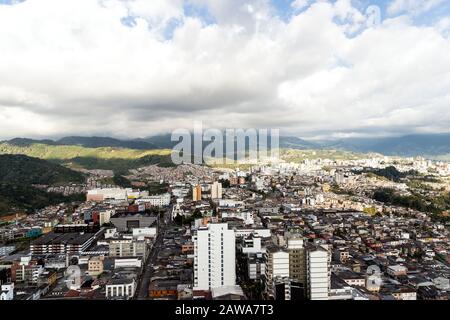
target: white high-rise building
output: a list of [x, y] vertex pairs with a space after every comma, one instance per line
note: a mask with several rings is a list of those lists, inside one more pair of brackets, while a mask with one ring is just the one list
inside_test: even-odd
[[222, 197], [222, 184], [219, 182], [214, 182], [211, 186], [211, 198], [214, 199], [221, 199]]
[[235, 235], [234, 230], [228, 230], [228, 223], [214, 223], [209, 224], [205, 227], [200, 227], [193, 236], [194, 250], [194, 290], [209, 290], [213, 288], [217, 288], [227, 286], [234, 286], [236, 281], [235, 260]]
[[310, 300], [328, 300], [329, 296], [330, 284], [330, 265], [329, 254], [327, 250], [320, 246], [315, 247], [307, 249], [307, 269], [308, 291], [308, 295]]
[[290, 272], [289, 254], [287, 251], [280, 248], [276, 246], [269, 246], [266, 251], [265, 258], [266, 265], [265, 268], [265, 279], [266, 293], [268, 297], [274, 297], [275, 295], [274, 284], [276, 280], [287, 279], [289, 278]]

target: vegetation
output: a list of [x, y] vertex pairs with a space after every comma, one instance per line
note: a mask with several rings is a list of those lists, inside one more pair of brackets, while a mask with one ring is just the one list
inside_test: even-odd
[[98, 169], [113, 170], [116, 175], [123, 175], [127, 173], [129, 169], [155, 164], [166, 167], [175, 165], [171, 162], [170, 151], [166, 149], [142, 150], [112, 147], [107, 147], [91, 148], [75, 145], [52, 145], [35, 143], [33, 144], [12, 144], [5, 142], [0, 144], [0, 154], [20, 154], [47, 160], [59, 164], [73, 168]]
[[366, 168], [362, 170], [358, 171], [355, 171], [355, 173], [360, 174], [362, 173], [375, 174], [376, 176], [383, 177], [395, 182], [399, 182], [403, 179], [409, 176], [414, 175], [418, 175], [417, 171], [412, 170], [407, 172], [401, 172], [397, 170], [394, 166], [390, 166], [382, 169], [370, 168]]
[[375, 216], [377, 213], [377, 211], [375, 207], [367, 207], [363, 209], [363, 213], [364, 212], [369, 215], [371, 216]]
[[22, 155], [0, 155], [0, 215], [15, 212], [31, 212], [49, 205], [53, 205], [65, 202], [82, 201], [86, 198], [84, 195], [79, 194], [71, 196], [67, 196], [57, 193], [47, 193], [46, 191], [33, 187], [33, 185], [65, 185], [75, 183], [85, 183], [85, 176], [80, 173], [51, 162]]
[[165, 183], [151, 182], [153, 183], [149, 183], [145, 189], [147, 189], [148, 190], [150, 195], [155, 194], [161, 194], [167, 192], [169, 185], [170, 184]]
[[430, 185], [422, 182], [421, 180], [414, 179], [407, 182], [407, 186], [411, 189], [416, 189], [428, 191], [432, 191], [436, 189], [434, 188]]
[[337, 185], [332, 185], [330, 189], [331, 192], [340, 195], [345, 195], [354, 196], [355, 194], [354, 192], [350, 190], [346, 190], [341, 188]]
[[226, 179], [219, 179], [219, 181], [221, 184], [223, 188], [230, 188], [230, 180]]
[[80, 157], [85, 158], [114, 159], [124, 159], [128, 160], [133, 159], [138, 159], [150, 155], [170, 155], [170, 151], [166, 149], [142, 150], [113, 147], [104, 147], [92, 148], [75, 145], [55, 145], [39, 144], [39, 143], [22, 146], [6, 143], [0, 143], [0, 154], [22, 154], [43, 159], [51, 160], [55, 159], [68, 160]]
[[448, 217], [443, 214], [450, 209], [450, 193], [446, 193], [436, 197], [425, 196], [417, 193], [413, 193], [410, 195], [400, 195], [392, 189], [385, 188], [381, 188], [374, 191], [373, 198], [378, 201], [389, 204], [417, 210], [422, 212], [431, 213], [434, 218], [441, 219], [444, 221], [448, 221]]
[[183, 225], [188, 225], [192, 223], [195, 219], [198, 219], [203, 217], [199, 209], [196, 209], [191, 216], [187, 217], [186, 217], [179, 215], [174, 218], [175, 223], [180, 226]]
[[81, 194], [77, 194], [69, 196], [65, 196], [58, 193], [47, 193], [46, 191], [40, 190], [31, 186], [16, 184], [12, 184], [0, 183], [0, 215], [16, 212], [21, 212], [32, 213], [34, 210], [43, 208], [47, 206], [70, 202], [81, 201], [85, 201], [85, 195]]
[[0, 155], [0, 183], [4, 183], [23, 184], [28, 185], [32, 184], [53, 185], [58, 185], [74, 183], [82, 183], [85, 181], [85, 177], [80, 173], [50, 162], [35, 158], [29, 157], [22, 155]]

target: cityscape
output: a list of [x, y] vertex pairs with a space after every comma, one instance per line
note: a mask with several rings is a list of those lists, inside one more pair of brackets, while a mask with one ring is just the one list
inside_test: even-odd
[[26, 214], [16, 213], [2, 217], [1, 235], [1, 257], [2, 300], [15, 299], [34, 300], [38, 299], [185, 300], [205, 299], [230, 300], [448, 300], [449, 280], [449, 245], [450, 163], [427, 160], [421, 157], [407, 158], [372, 155], [366, 158], [333, 160], [320, 158], [289, 162], [282, 160], [259, 165], [240, 164], [233, 168], [215, 168], [204, 165], [186, 164], [170, 167], [161, 167], [156, 164], [132, 169], [125, 178], [130, 187], [104, 183], [113, 173], [108, 170], [83, 170], [87, 183], [39, 187], [55, 193], [83, 192], [84, 200], [50, 205]]
[[[131, 309], [120, 306], [142, 306], [148, 316], [159, 310], [171, 319], [249, 316], [280, 320], [312, 306], [316, 315], [323, 311], [318, 304], [346, 303], [343, 310], [364, 303], [402, 305], [402, 301], [437, 302], [450, 300], [450, 13], [450, 0], [11, 0], [0, 0], [0, 311], [7, 305], [48, 305], [48, 309], [70, 303], [60, 317], [72, 310], [82, 312], [73, 303], [109, 304], [98, 308], [100, 318]], [[360, 315], [387, 309], [364, 307]]]

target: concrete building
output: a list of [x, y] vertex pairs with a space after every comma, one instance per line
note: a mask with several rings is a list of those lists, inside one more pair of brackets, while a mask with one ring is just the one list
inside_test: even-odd
[[144, 228], [153, 226], [157, 221], [157, 217], [149, 214], [138, 214], [140, 213], [133, 214], [123, 213], [119, 213], [111, 218], [111, 223], [116, 227], [118, 232], [126, 232], [130, 231], [135, 228]]
[[228, 223], [214, 223], [209, 224], [205, 227], [200, 227], [195, 233], [193, 237], [194, 249], [194, 290], [210, 290], [214, 288], [226, 286], [234, 286], [236, 281], [235, 262], [235, 237], [234, 230], [228, 230]]
[[132, 232], [133, 238], [140, 240], [144, 240], [146, 238], [150, 238], [154, 239], [157, 235], [157, 228], [155, 227], [148, 227], [144, 228], [133, 228]]
[[266, 294], [268, 298], [275, 298], [275, 279], [280, 279], [289, 278], [289, 268], [290, 270], [289, 261], [289, 253], [285, 250], [277, 246], [269, 246], [266, 251], [265, 259], [266, 263], [265, 270], [265, 280]]
[[99, 225], [101, 226], [110, 222], [111, 216], [113, 216], [115, 212], [114, 210], [107, 210], [103, 211], [100, 211], [99, 214]]
[[131, 189], [113, 188], [106, 188], [104, 189], [98, 189], [88, 190], [87, 197], [87, 201], [95, 201], [100, 202], [108, 199], [121, 200], [126, 201], [127, 199], [127, 191], [131, 191]]
[[202, 195], [202, 190], [200, 185], [197, 185], [192, 188], [192, 200], [195, 201], [201, 201]]
[[259, 236], [251, 234], [249, 237], [242, 239], [241, 250], [243, 254], [258, 253], [262, 253], [266, 251], [263, 247], [262, 249], [261, 240], [263, 240]]
[[266, 268], [265, 259], [263, 254], [261, 253], [249, 253], [248, 256], [247, 267], [248, 273], [247, 275], [248, 279], [253, 280], [260, 280], [265, 276]]
[[109, 256], [114, 257], [141, 257], [139, 256], [146, 257], [146, 245], [145, 241], [140, 241], [129, 239], [115, 239], [110, 241], [109, 246]]
[[75, 232], [61, 233], [51, 232], [44, 235], [32, 242], [30, 246], [30, 250], [32, 255], [61, 254], [69, 253], [70, 254], [80, 253], [84, 251], [91, 245], [95, 238], [96, 234], [94, 233]]
[[147, 203], [153, 206], [157, 207], [161, 207], [170, 205], [171, 197], [169, 193], [164, 193], [164, 194], [148, 196], [144, 197], [141, 198], [136, 200], [136, 203], [140, 204], [144, 203], [147, 204]]
[[126, 278], [124, 279], [112, 279], [106, 286], [106, 298], [109, 299], [127, 300], [132, 298], [135, 294], [136, 290], [136, 280], [133, 278]]
[[133, 258], [128, 257], [126, 258], [115, 258], [114, 261], [114, 268], [141, 268], [142, 266], [142, 258], [138, 257], [131, 257]]
[[[306, 257], [303, 236], [299, 234], [293, 234], [289, 233], [287, 236], [287, 250], [289, 253], [289, 271], [290, 277], [295, 283], [294, 288], [301, 287], [303, 293], [306, 293], [307, 283], [307, 272]], [[288, 286], [291, 286], [290, 282]]]
[[211, 198], [214, 199], [221, 199], [222, 197], [222, 184], [219, 182], [214, 182], [211, 186]]
[[43, 273], [44, 269], [42, 265], [39, 265], [37, 260], [32, 260], [31, 257], [22, 257], [20, 261], [16, 261], [11, 267], [11, 278], [12, 282], [37, 283], [39, 276]]
[[274, 281], [274, 300], [304, 300], [304, 289], [303, 284], [299, 283], [294, 280], [287, 278], [276, 278]]
[[387, 271], [386, 269], [387, 274], [394, 277], [397, 276], [403, 276], [407, 274], [407, 269], [405, 266], [399, 265], [391, 265], [393, 266], [388, 266]]
[[104, 270], [103, 257], [99, 256], [94, 256], [90, 258], [88, 262], [88, 271], [89, 275], [93, 276], [97, 276], [103, 273]]
[[0, 257], [9, 255], [12, 252], [16, 250], [14, 249], [16, 249], [14, 245], [8, 245], [6, 246], [0, 246]]
[[330, 256], [327, 250], [320, 246], [312, 246], [307, 248], [306, 254], [307, 262], [307, 282], [308, 298], [311, 300], [328, 300], [330, 288]]

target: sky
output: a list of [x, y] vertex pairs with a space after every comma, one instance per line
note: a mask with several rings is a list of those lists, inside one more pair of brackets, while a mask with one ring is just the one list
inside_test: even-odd
[[41, 138], [75, 135], [96, 135], [134, 138], [169, 132], [178, 128], [191, 128], [194, 121], [202, 121], [206, 128], [275, 128], [286, 134], [312, 139], [339, 139], [349, 137], [395, 136], [408, 134], [449, 132], [450, 122], [450, 0], [250, 0], [0, 0], [0, 138], [26, 137]]

